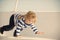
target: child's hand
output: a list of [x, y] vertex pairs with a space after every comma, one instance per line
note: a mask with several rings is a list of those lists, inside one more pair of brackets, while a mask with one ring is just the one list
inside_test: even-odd
[[37, 32], [37, 34], [44, 34], [44, 32]]

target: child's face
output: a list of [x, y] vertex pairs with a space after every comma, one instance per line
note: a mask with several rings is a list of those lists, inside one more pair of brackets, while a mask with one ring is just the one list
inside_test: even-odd
[[33, 24], [34, 23], [34, 19], [27, 19], [26, 18], [25, 23], [29, 24]]

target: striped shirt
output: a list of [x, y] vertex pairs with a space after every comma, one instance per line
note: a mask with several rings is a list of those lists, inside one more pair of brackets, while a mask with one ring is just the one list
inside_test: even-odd
[[23, 21], [25, 21], [23, 16], [22, 18], [21, 16], [21, 19], [16, 19], [19, 18], [17, 17], [21, 15], [17, 14], [15, 16], [15, 25], [17, 26], [16, 29], [16, 35], [20, 35], [20, 32], [24, 29], [22, 28], [27, 28], [29, 25], [35, 34], [38, 32], [38, 31], [35, 25], [31, 24], [27, 24]]

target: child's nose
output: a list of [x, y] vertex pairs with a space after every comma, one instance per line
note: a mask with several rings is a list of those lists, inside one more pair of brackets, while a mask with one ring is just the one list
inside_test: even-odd
[[30, 19], [29, 21], [31, 21]]

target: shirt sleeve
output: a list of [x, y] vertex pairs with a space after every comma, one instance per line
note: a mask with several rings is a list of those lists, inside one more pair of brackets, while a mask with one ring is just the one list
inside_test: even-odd
[[38, 31], [38, 30], [35, 25], [31, 25], [31, 28], [36, 35]]
[[20, 14], [14, 14], [14, 24], [16, 25], [18, 20], [18, 16], [22, 15]]
[[25, 27], [24, 26], [21, 20], [19, 20], [18, 19], [17, 24], [16, 28], [17, 26], [16, 31], [16, 35], [20, 35], [20, 32], [24, 29], [21, 27]]

